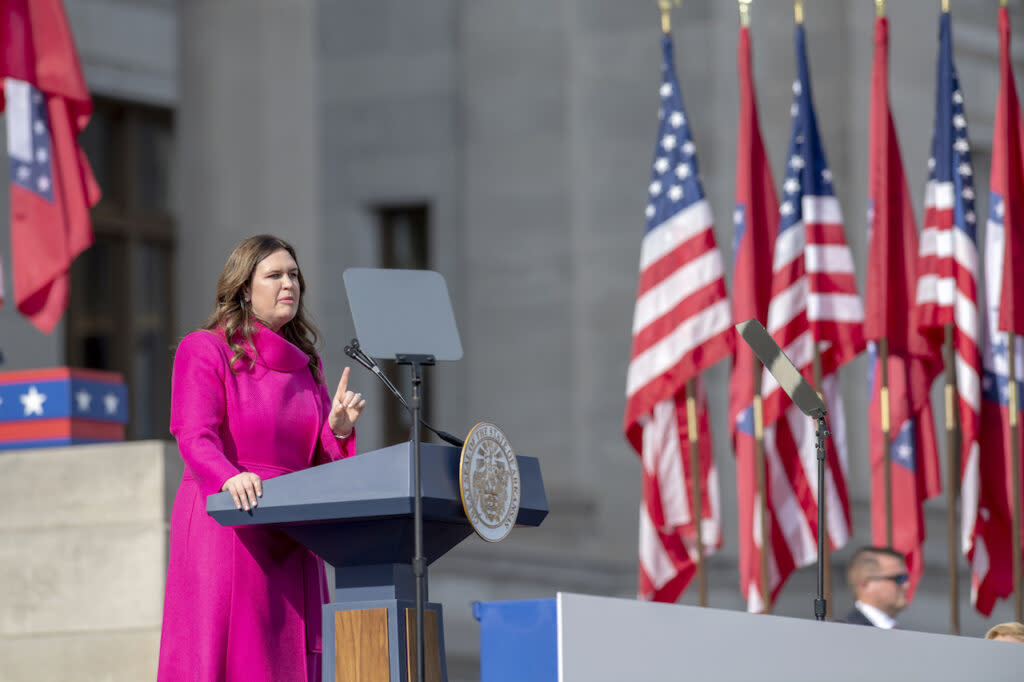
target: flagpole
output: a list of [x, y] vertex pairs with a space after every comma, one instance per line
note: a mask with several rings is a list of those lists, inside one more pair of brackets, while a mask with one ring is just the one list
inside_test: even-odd
[[888, 340], [885, 336], [878, 340], [879, 356], [881, 367], [880, 410], [883, 444], [882, 463], [884, 475], [885, 517], [886, 541], [886, 546], [891, 548], [893, 543], [892, 532], [892, 502], [890, 414], [888, 376]]
[[763, 404], [761, 390], [762, 364], [754, 357], [753, 362], [753, 406], [755, 450], [756, 483], [759, 499], [759, 527], [761, 539], [760, 557], [760, 590], [763, 604], [762, 613], [771, 613], [772, 608], [768, 553], [771, 547], [768, 518], [766, 461], [764, 446]]
[[[767, 496], [767, 479], [764, 446], [763, 402], [761, 392], [762, 365], [756, 357], [752, 359], [753, 415], [753, 425], [755, 445], [755, 483], [759, 500], [758, 506], [761, 543], [759, 562], [760, 592], [763, 606], [762, 613], [771, 613], [771, 592], [768, 553], [771, 547], [769, 532]], [[740, 26], [749, 29], [751, 21], [750, 6], [753, 0], [739, 0]]]
[[687, 426], [691, 460], [692, 496], [693, 515], [696, 533], [698, 596], [699, 606], [707, 606], [707, 589], [702, 527], [702, 509], [703, 505], [702, 492], [702, 483], [703, 479], [699, 445], [699, 434], [700, 428], [696, 413], [696, 382], [693, 378], [686, 382], [686, 394]]
[[947, 444], [947, 532], [951, 634], [959, 634], [958, 537], [956, 525], [956, 506], [959, 490], [958, 461], [961, 448], [961, 438], [956, 385], [955, 356], [953, 341], [953, 323], [945, 323], [945, 340], [943, 352], [945, 359], [945, 400]]
[[671, 9], [673, 4], [678, 7], [680, 4], [681, 0], [658, 0], [658, 4], [661, 16], [661, 26], [663, 34], [668, 35], [671, 33]]
[[1015, 353], [1016, 333], [1011, 330], [1008, 334], [1008, 390], [1010, 441], [1011, 448], [1010, 452], [1013, 502], [1012, 541], [1013, 560], [1012, 560], [1015, 618], [1019, 623], [1022, 619], [1021, 560], [1021, 500], [1020, 477], [1020, 451], [1018, 442], [1019, 432], [1019, 398], [1017, 394], [1016, 363]]
[[[882, 369], [881, 374], [880, 401], [881, 419], [883, 435], [883, 453], [882, 462], [884, 473], [885, 518], [886, 532], [886, 546], [892, 548], [893, 543], [892, 528], [892, 492], [891, 469], [891, 434], [890, 427], [891, 415], [889, 407], [888, 364], [888, 339], [883, 336], [878, 340], [879, 354]], [[876, 18], [885, 17], [885, 0], [875, 0]]]

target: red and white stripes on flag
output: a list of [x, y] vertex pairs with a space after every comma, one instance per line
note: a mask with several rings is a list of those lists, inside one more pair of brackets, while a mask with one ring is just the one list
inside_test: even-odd
[[639, 284], [634, 315], [632, 352], [627, 374], [624, 433], [643, 462], [644, 500], [640, 513], [639, 596], [658, 601], [676, 601], [695, 572], [697, 531], [691, 493], [693, 476], [703, 483], [700, 537], [708, 555], [721, 544], [717, 483], [703, 393], [696, 395], [702, 471], [691, 472], [686, 413], [686, 385], [706, 368], [731, 354], [733, 342], [730, 309], [724, 282], [722, 260], [716, 244], [710, 210], [701, 187], [695, 149], [674, 70], [671, 38], [663, 36], [663, 78], [660, 90], [659, 128], [652, 168], [646, 226], [641, 249]]
[[[977, 239], [974, 180], [963, 97], [953, 59], [951, 18], [947, 11], [940, 15], [940, 38], [937, 73], [935, 127], [925, 199], [924, 225], [920, 237], [915, 313], [916, 326], [939, 346], [944, 342], [946, 324], [952, 325], [958, 413], [961, 433], [961, 521], [962, 547], [965, 554], [972, 555], [979, 508], [979, 485], [981, 409], [981, 368], [978, 290], [979, 255]], [[976, 588], [983, 578], [976, 567], [973, 583]], [[972, 602], [977, 603], [974, 589]]]
[[[863, 305], [857, 292], [853, 262], [814, 113], [803, 25], [798, 23], [795, 36], [797, 77], [793, 85], [792, 131], [773, 259], [772, 292], [766, 328], [808, 380], [814, 382], [814, 350], [819, 350], [823, 380], [820, 389], [829, 408], [831, 437], [827, 442], [826, 509], [827, 534], [832, 547], [842, 547], [850, 535], [849, 498], [846, 485], [847, 462], [844, 414], [835, 371], [863, 350]], [[755, 532], [754, 541], [760, 551], [769, 546], [769, 593], [774, 597], [793, 569], [815, 562], [818, 500], [815, 425], [790, 400], [766, 370], [762, 376], [770, 543]], [[746, 580], [748, 611], [764, 610], [757, 575]]]

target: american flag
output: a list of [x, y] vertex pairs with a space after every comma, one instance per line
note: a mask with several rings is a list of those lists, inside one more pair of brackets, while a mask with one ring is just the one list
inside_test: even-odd
[[[963, 551], [971, 558], [979, 505], [979, 435], [981, 420], [981, 373], [978, 280], [979, 257], [977, 239], [974, 180], [963, 97], [953, 59], [951, 17], [947, 11], [940, 14], [935, 124], [925, 197], [924, 224], [920, 239], [915, 314], [916, 326], [938, 345], [944, 342], [946, 324], [952, 325], [958, 412], [961, 430], [961, 527]], [[975, 587], [983, 577], [974, 574]]]
[[717, 480], [703, 395], [697, 395], [702, 472], [691, 472], [687, 441], [686, 385], [706, 368], [731, 354], [733, 342], [730, 311], [724, 282], [722, 260], [716, 244], [710, 210], [699, 179], [696, 151], [674, 70], [672, 42], [668, 35], [663, 37], [663, 78], [660, 90], [659, 126], [646, 211], [646, 230], [641, 247], [639, 283], [634, 315], [632, 353], [628, 369], [624, 423], [625, 436], [643, 460], [644, 500], [640, 513], [639, 592], [642, 597], [659, 601], [676, 601], [694, 573], [697, 532], [691, 501], [690, 477], [699, 476], [704, 486], [701, 537], [708, 553], [720, 544]]
[[921, 503], [941, 492], [938, 456], [928, 388], [941, 369], [940, 348], [909, 322], [915, 300], [917, 256], [919, 249], [916, 224], [888, 99], [888, 23], [885, 17], [875, 18], [875, 47], [873, 64], [870, 131], [869, 200], [871, 206], [865, 323], [865, 337], [876, 343], [885, 338], [888, 344], [888, 375], [891, 440], [889, 452], [885, 454], [882, 433], [880, 364], [874, 343], [871, 349], [869, 422], [872, 477], [872, 526], [875, 545], [888, 545], [884, 478], [887, 467], [891, 475], [892, 547], [905, 555], [911, 578], [908, 594], [911, 598], [923, 570], [922, 544], [926, 533]]
[[[817, 509], [822, 495], [827, 503], [827, 537], [835, 549], [846, 543], [850, 532], [849, 499], [846, 484], [845, 424], [836, 371], [863, 349], [862, 331], [863, 309], [856, 285], [852, 256], [844, 234], [841, 213], [817, 125], [812, 95], [803, 24], [796, 24], [795, 41], [797, 76], [793, 85], [792, 128], [780, 214], [779, 230], [775, 240], [771, 294], [766, 327], [801, 372], [812, 382], [814, 349], [819, 349], [823, 379], [820, 388], [830, 409], [832, 437], [827, 443], [826, 491], [818, 492], [815, 426], [790, 400], [767, 371], [762, 374], [769, 510], [771, 515], [769, 577], [773, 599], [793, 569], [816, 561]], [[748, 610], [764, 610], [760, 592], [747, 583]], [[740, 415], [739, 430], [751, 431], [750, 409]]]
[[[1021, 153], [1020, 113], [1010, 55], [1010, 30], [1008, 10], [1001, 6], [999, 13], [1001, 84], [997, 102], [993, 137], [989, 212], [985, 237], [986, 339], [982, 346], [981, 454], [977, 472], [978, 506], [970, 555], [973, 573], [972, 600], [977, 610], [986, 616], [991, 614], [996, 600], [1007, 597], [1013, 592], [1012, 537], [1013, 527], [1009, 421], [1009, 390], [1008, 335], [1003, 329], [1003, 306], [1021, 293], [1005, 286], [1015, 278], [1006, 278], [1008, 257], [1014, 247], [1012, 241], [1020, 242], [1024, 225], [1024, 178], [1024, 160]], [[1024, 376], [1024, 344], [1018, 335], [1015, 346], [1015, 377], [1019, 397]]]
[[[779, 219], [777, 196], [760, 130], [751, 62], [750, 32], [747, 26], [739, 28], [738, 67], [740, 84], [738, 121], [733, 253], [734, 259], [732, 297], [733, 320], [756, 318], [763, 324], [767, 321], [772, 279], [772, 256]], [[755, 390], [760, 391], [760, 366], [756, 388], [754, 379], [755, 359], [748, 345], [738, 342], [734, 350], [730, 389], [730, 427], [736, 456], [740, 579], [741, 594], [747, 595], [760, 592], [761, 515], [761, 495], [757, 485], [756, 441], [752, 430], [739, 428], [742, 419], [752, 407]], [[774, 516], [769, 507], [768, 521], [770, 528]]]

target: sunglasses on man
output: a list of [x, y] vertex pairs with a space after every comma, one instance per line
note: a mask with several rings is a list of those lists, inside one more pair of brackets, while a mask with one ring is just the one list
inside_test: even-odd
[[905, 573], [898, 574], [892, 575], [870, 576], [866, 580], [891, 580], [899, 586], [905, 585], [909, 580], [909, 574]]

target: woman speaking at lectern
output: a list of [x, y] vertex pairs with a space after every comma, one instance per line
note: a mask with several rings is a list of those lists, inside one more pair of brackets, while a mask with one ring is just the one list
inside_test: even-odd
[[206, 513], [206, 496], [228, 490], [240, 510], [258, 506], [263, 480], [355, 454], [355, 424], [366, 402], [348, 388], [348, 367], [332, 397], [324, 381], [322, 365], [314, 348], [319, 333], [306, 317], [303, 302], [307, 289], [290, 244], [265, 234], [243, 240], [231, 253], [218, 280], [216, 307], [201, 329], [186, 336], [178, 346], [173, 367], [171, 429], [186, 465], [173, 507], [158, 678], [160, 682], [295, 682], [321, 679], [321, 606], [326, 600], [327, 588], [322, 561], [286, 535], [265, 529], [222, 527]]

